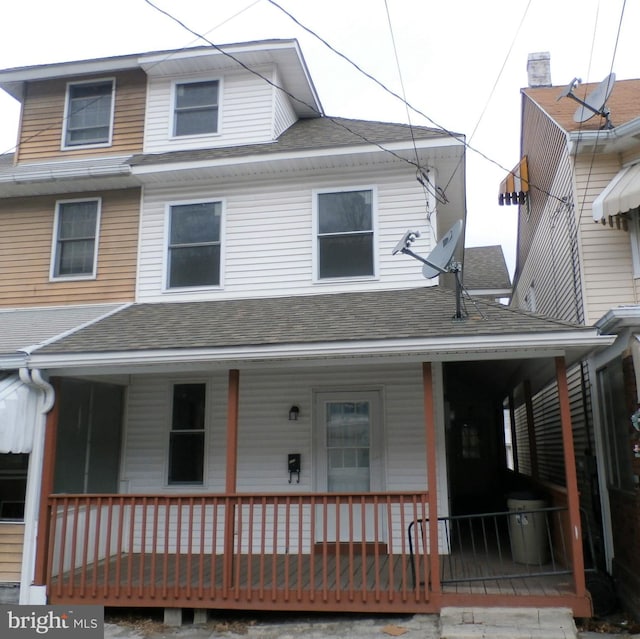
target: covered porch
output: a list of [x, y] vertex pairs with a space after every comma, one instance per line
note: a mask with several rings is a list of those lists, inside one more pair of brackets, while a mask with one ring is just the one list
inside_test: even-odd
[[[437, 612], [444, 606], [569, 606], [576, 616], [590, 616], [591, 606], [585, 583], [580, 517], [565, 362], [600, 344], [591, 330], [541, 325], [537, 335], [477, 336], [478, 327], [464, 321], [450, 325], [455, 331], [474, 335], [440, 339], [331, 343], [234, 351], [86, 353], [87, 345], [96, 343], [90, 327], [86, 340], [44, 348], [31, 362], [49, 370], [58, 397], [48, 416], [34, 588], [41, 588], [49, 603], [96, 603], [112, 606], [211, 609], [415, 612]], [[491, 509], [500, 538], [473, 524], [471, 538], [455, 527], [480, 513], [457, 512], [448, 470], [452, 460], [447, 433], [467, 409], [481, 404], [480, 397], [503, 399], [529, 370], [542, 380], [556, 376], [566, 478], [563, 498], [543, 520], [550, 557], [522, 564], [511, 554], [509, 512]], [[103, 433], [122, 433], [122, 446], [109, 454], [120, 462], [113, 472], [115, 490], [95, 491], [90, 461], [84, 457], [85, 473], [77, 484], [63, 462], [69, 441], [69, 400], [76, 392], [64, 380], [81, 380], [97, 385], [92, 411], [104, 418], [117, 404], [101, 385], [121, 386], [123, 423], [94, 433], [97, 442], [109, 439]], [[201, 439], [188, 452], [207, 450], [207, 456], [194, 484], [190, 467], [171, 470], [171, 399], [186, 384], [195, 385], [208, 406]], [[493, 436], [505, 427], [490, 416], [496, 411], [475, 409], [492, 433], [490, 463], [498, 459], [506, 471], [504, 440]], [[482, 330], [492, 332], [505, 309], [488, 304]], [[104, 478], [110, 471], [104, 463], [108, 448], [104, 443], [93, 450]], [[300, 408], [299, 421], [282, 421], [292, 402]], [[466, 361], [475, 363], [473, 378], [460, 375]], [[539, 320], [524, 316], [526, 327]], [[83, 349], [78, 359], [68, 349]], [[99, 396], [109, 409], [96, 405]]]

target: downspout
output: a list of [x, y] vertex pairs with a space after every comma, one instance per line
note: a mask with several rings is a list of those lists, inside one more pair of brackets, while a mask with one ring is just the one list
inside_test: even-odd
[[34, 438], [29, 460], [25, 501], [24, 524], [25, 526], [19, 604], [46, 605], [46, 590], [44, 586], [32, 586], [34, 578], [39, 506], [40, 506], [46, 416], [54, 406], [55, 400], [55, 392], [53, 386], [44, 379], [40, 369], [19, 368], [19, 376], [22, 382], [29, 387], [42, 392], [42, 404], [39, 408], [36, 423], [34, 427]]

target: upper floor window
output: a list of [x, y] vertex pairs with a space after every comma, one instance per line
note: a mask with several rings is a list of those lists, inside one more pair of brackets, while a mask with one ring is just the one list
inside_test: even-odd
[[169, 446], [168, 484], [202, 484], [204, 475], [205, 414], [206, 406], [206, 383], [180, 383], [173, 386], [173, 398], [172, 417]]
[[346, 277], [371, 276], [375, 275], [374, 254], [373, 202], [373, 191], [369, 189], [360, 190], [318, 193], [317, 198], [317, 249], [318, 279]]
[[64, 148], [83, 146], [105, 146], [111, 143], [113, 111], [114, 80], [102, 80], [100, 81], [69, 84], [67, 88], [67, 95], [64, 140]]
[[221, 238], [222, 202], [204, 202], [176, 205], [171, 206], [169, 212], [168, 267], [167, 288], [203, 286], [216, 286], [220, 284]]
[[60, 278], [95, 278], [100, 210], [100, 199], [94, 199], [90, 200], [58, 202], [56, 208], [51, 277], [55, 279]]
[[198, 82], [182, 83], [176, 84], [175, 93], [174, 120], [173, 136], [185, 136], [217, 133], [218, 129], [219, 93], [219, 81], [202, 81]]

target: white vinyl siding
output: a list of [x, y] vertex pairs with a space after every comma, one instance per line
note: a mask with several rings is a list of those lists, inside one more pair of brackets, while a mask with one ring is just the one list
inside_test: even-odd
[[[275, 139], [284, 131], [296, 122], [297, 118], [290, 98], [282, 91], [273, 87], [273, 94], [274, 95], [273, 102], [274, 106], [273, 111], [273, 138]], [[280, 87], [281, 79], [276, 74], [276, 84]]]
[[[273, 140], [273, 91], [269, 84], [247, 71], [228, 74], [219, 79], [218, 108], [218, 129], [216, 133], [188, 136], [174, 136], [174, 89], [177, 78], [149, 77], [145, 131], [144, 152], [148, 153], [227, 146], [268, 142]], [[188, 78], [180, 77], [180, 83], [211, 80], [211, 76], [193, 76]], [[260, 72], [270, 76], [271, 70], [260, 68]]]
[[[200, 185], [177, 189], [146, 187], [142, 212], [138, 288], [138, 301], [167, 301], [173, 295], [185, 299], [211, 299], [254, 296], [303, 294], [434, 285], [438, 280], [424, 280], [419, 262], [404, 256], [391, 254], [393, 248], [407, 228], [420, 228], [424, 233], [414, 247], [417, 253], [427, 255], [433, 245], [433, 239], [428, 232], [423, 193], [413, 174], [405, 171], [387, 171], [378, 175], [358, 173], [340, 180], [314, 175], [313, 179], [304, 178], [256, 183], [225, 183], [224, 190]], [[364, 183], [374, 177], [377, 196], [377, 242], [378, 280], [313, 282], [313, 244], [315, 240], [312, 218], [314, 189], [345, 188]], [[223, 266], [225, 288], [214, 291], [196, 293], [163, 291], [165, 216], [166, 203], [182, 199], [206, 201], [224, 200]]]
[[[239, 492], [286, 493], [291, 491], [287, 469], [288, 453], [301, 453], [301, 475], [296, 490], [310, 492], [314, 491], [313, 424], [313, 393], [329, 390], [374, 390], [382, 393], [382, 445], [385, 451], [384, 485], [387, 491], [419, 491], [427, 488], [424, 408], [421, 364], [411, 365], [327, 368], [316, 370], [240, 371], [240, 390], [237, 488]], [[123, 491], [131, 493], [159, 493], [169, 491], [185, 491], [183, 486], [166, 486], [166, 461], [171, 399], [171, 384], [180, 382], [180, 377], [135, 376], [129, 386], [126, 430], [122, 471]], [[204, 486], [189, 487], [193, 491], [223, 493], [225, 488], [227, 374], [225, 370], [207, 377], [209, 411], [206, 436], [207, 448]], [[444, 510], [448, 504], [445, 463], [438, 466], [439, 503]], [[442, 419], [437, 420], [438, 459], [445, 459]], [[294, 422], [288, 421], [288, 411], [293, 402], [300, 407], [300, 418]], [[436, 373], [436, 384], [440, 385], [440, 378]]]
[[637, 304], [640, 300], [636, 283], [633, 276], [633, 260], [630, 233], [622, 229], [594, 223], [592, 215], [591, 204], [621, 168], [617, 157], [610, 158], [598, 156], [596, 162], [592, 162], [590, 156], [576, 160], [576, 187], [580, 197], [585, 198], [581, 219], [582, 268], [585, 280], [585, 294], [586, 324], [593, 324], [613, 307], [626, 304]]

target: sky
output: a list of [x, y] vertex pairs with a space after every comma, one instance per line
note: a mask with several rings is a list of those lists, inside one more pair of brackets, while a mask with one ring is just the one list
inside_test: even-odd
[[[436, 126], [465, 135], [470, 148], [467, 154], [467, 215], [466, 246], [501, 245], [511, 274], [515, 266], [517, 207], [497, 205], [500, 182], [519, 160], [521, 88], [526, 87], [528, 53], [550, 52], [552, 84], [565, 87], [575, 76], [585, 82], [598, 82], [613, 70], [618, 79], [640, 78], [639, 0], [277, 0], [277, 4], [329, 44], [410, 104], [414, 110], [366, 77], [268, 0], [152, 0], [154, 4], [218, 45], [262, 39], [297, 38], [325, 112], [331, 116]], [[5, 0], [0, 3], [0, 69], [172, 49], [207, 44], [143, 0]], [[0, 153], [11, 151], [16, 141], [20, 105], [0, 90]]]

